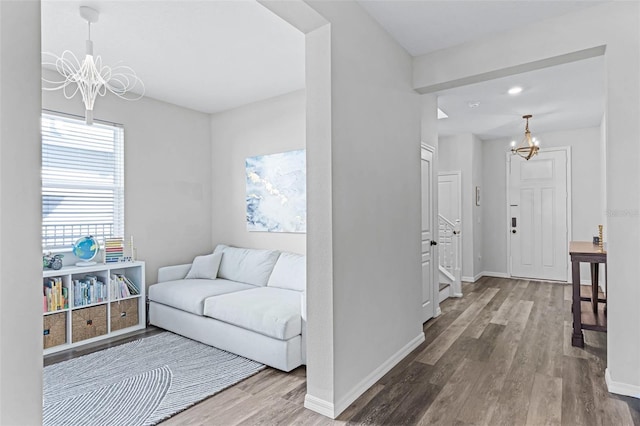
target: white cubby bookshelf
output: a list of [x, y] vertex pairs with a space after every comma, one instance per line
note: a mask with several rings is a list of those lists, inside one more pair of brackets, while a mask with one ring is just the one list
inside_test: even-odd
[[[141, 260], [131, 262], [103, 263], [85, 267], [68, 266], [58, 270], [43, 270], [43, 286], [47, 279], [56, 278], [62, 281], [62, 286], [67, 289], [68, 307], [43, 313], [43, 325], [44, 355], [75, 347], [144, 328], [146, 327], [145, 263]], [[92, 303], [75, 306], [72, 284], [76, 280], [83, 280], [87, 276], [95, 276], [106, 285], [106, 299]], [[113, 292], [109, 283], [112, 275], [124, 275], [137, 289], [139, 294], [123, 297]]]

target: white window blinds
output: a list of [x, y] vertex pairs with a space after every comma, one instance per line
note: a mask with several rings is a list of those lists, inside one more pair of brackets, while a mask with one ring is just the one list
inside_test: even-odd
[[89, 126], [82, 120], [43, 112], [42, 119], [42, 239], [43, 250], [69, 248], [79, 237], [91, 235], [95, 237], [102, 243], [106, 237], [124, 236], [124, 129], [119, 125], [95, 123]]

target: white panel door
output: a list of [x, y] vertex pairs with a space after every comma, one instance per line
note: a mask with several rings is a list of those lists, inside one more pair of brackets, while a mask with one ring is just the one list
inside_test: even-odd
[[536, 279], [567, 281], [568, 268], [567, 169], [567, 151], [561, 150], [541, 151], [539, 154], [528, 161], [516, 156], [510, 158], [509, 195], [509, 230], [511, 253], [511, 276]]
[[461, 220], [461, 171], [455, 171], [451, 172], [438, 172], [438, 213], [449, 221], [453, 223], [457, 220]]
[[422, 283], [423, 295], [422, 300], [423, 322], [435, 316], [436, 310], [434, 302], [434, 280], [433, 249], [432, 240], [436, 237], [434, 229], [434, 215], [432, 210], [433, 202], [433, 156], [432, 152], [423, 147], [421, 150], [421, 168], [422, 230]]

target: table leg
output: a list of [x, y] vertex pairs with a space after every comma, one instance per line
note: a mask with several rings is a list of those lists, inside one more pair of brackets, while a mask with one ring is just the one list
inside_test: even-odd
[[592, 292], [591, 299], [593, 312], [597, 314], [598, 302], [598, 293], [599, 271], [599, 263], [591, 263], [591, 282]]
[[605, 272], [604, 287], [605, 298], [604, 313], [606, 317], [607, 311], [608, 291], [607, 284], [607, 275], [608, 271], [607, 264], [605, 261], [604, 267]]
[[580, 288], [580, 262], [576, 261], [572, 261], [572, 278], [573, 296], [572, 305], [573, 323], [572, 346], [584, 347], [584, 337], [582, 332], [581, 323]]

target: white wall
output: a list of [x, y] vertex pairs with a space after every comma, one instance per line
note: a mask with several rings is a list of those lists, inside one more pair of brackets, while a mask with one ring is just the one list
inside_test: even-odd
[[461, 204], [462, 216], [461, 220], [462, 224], [461, 242], [462, 246], [462, 281], [474, 281], [483, 270], [482, 265], [482, 246], [481, 207], [476, 206], [475, 202], [476, 198], [475, 187], [480, 186], [482, 191], [482, 161], [481, 150], [482, 144], [479, 138], [471, 134], [459, 134], [439, 138], [439, 145], [438, 170], [445, 171], [461, 171], [461, 179], [462, 196]]
[[[541, 149], [553, 147], [571, 147], [572, 213], [571, 240], [591, 241], [592, 237], [598, 234], [598, 224], [602, 224], [602, 188], [600, 177], [602, 162], [600, 149], [601, 143], [600, 127], [548, 133], [534, 135], [541, 141]], [[486, 219], [482, 230], [484, 238], [485, 271], [500, 274], [507, 274], [507, 243], [509, 228], [506, 206], [506, 154], [510, 148], [510, 138], [483, 141], [484, 185], [483, 215]], [[588, 265], [582, 265], [581, 277], [589, 278]]]
[[304, 254], [306, 253], [306, 233], [284, 233], [248, 232], [246, 222], [246, 187], [245, 158], [306, 148], [305, 140], [306, 100], [305, 91], [301, 90], [217, 114], [211, 115], [213, 208], [212, 212], [212, 240], [214, 245], [221, 243], [245, 247], [279, 249]]
[[[210, 252], [213, 248], [211, 240], [211, 152], [209, 115], [149, 98], [128, 102], [111, 95], [96, 100], [94, 114], [95, 120], [106, 120], [124, 125], [125, 148], [125, 228], [126, 238], [133, 234], [137, 251], [138, 259], [146, 262], [146, 284], [155, 284], [159, 267], [191, 262], [196, 255]], [[84, 106], [79, 99], [66, 100], [60, 91], [42, 91], [42, 107], [50, 110], [84, 116]]]
[[[331, 175], [325, 177], [332, 188], [332, 229], [325, 230], [332, 233], [334, 382], [332, 404], [337, 414], [410, 350], [423, 339], [420, 314], [421, 287], [420, 234], [420, 98], [411, 89], [411, 58], [358, 4], [351, 2], [308, 2], [311, 6], [331, 23]], [[315, 384], [310, 376], [308, 394], [314, 396]]]
[[[95, 100], [94, 118], [123, 124], [125, 135], [125, 226], [126, 238], [133, 234], [138, 259], [146, 261], [146, 283], [151, 284], [156, 282], [158, 267], [191, 262], [195, 256], [212, 251], [211, 230], [211, 168], [210, 115], [148, 98], [130, 102], [109, 95]], [[60, 91], [42, 91], [42, 107], [51, 110], [84, 116], [83, 104], [80, 99], [66, 100]]]
[[1, 1], [0, 6], [0, 260], [0, 425], [39, 425], [42, 421], [42, 334], [41, 290], [38, 284], [41, 280], [40, 205], [40, 2], [11, 2]]
[[607, 178], [606, 183], [608, 238], [608, 281], [617, 285], [609, 287], [608, 302], [608, 374], [609, 390], [620, 393], [640, 395], [640, 333], [635, 332], [630, 324], [640, 324], [640, 315], [635, 302], [640, 299], [640, 287], [635, 284], [640, 276], [640, 263], [636, 260], [640, 249], [640, 192], [629, 189], [640, 187], [640, 146], [637, 142], [640, 126], [639, 80], [640, 70], [640, 4], [636, 2], [609, 2], [557, 17], [508, 32], [494, 35], [416, 58], [414, 70], [414, 87], [424, 93], [436, 87], [453, 87], [463, 82], [480, 81], [529, 69], [578, 57], [585, 52], [602, 52], [601, 46], [605, 46], [606, 78], [606, 158]]

